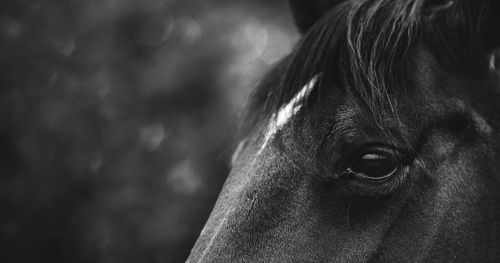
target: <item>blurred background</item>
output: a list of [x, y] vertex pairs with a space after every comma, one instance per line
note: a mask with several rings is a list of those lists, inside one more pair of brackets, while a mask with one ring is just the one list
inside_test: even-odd
[[292, 23], [284, 0], [3, 0], [0, 6], [0, 262], [184, 262], [210, 212], [227, 174], [231, 152], [236, 143], [236, 129], [241, 110], [249, 93], [264, 73], [279, 59], [289, 52], [298, 37]]

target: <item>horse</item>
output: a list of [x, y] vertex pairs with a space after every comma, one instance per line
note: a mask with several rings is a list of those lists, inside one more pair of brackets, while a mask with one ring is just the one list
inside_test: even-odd
[[212, 212], [186, 262], [193, 263], [214, 262], [500, 262], [500, 76], [496, 51], [500, 46], [500, 0], [289, 0], [290, 10], [301, 37], [290, 54], [283, 58], [259, 83], [250, 98], [241, 129], [241, 141], [233, 155], [232, 168]]

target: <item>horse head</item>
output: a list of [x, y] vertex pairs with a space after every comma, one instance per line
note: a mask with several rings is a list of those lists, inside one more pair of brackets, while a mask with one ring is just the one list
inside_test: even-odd
[[233, 157], [232, 169], [213, 211], [187, 262], [408, 262], [434, 261], [489, 262], [500, 259], [500, 88], [495, 51], [500, 45], [500, 1], [492, 0], [356, 0], [348, 1], [316, 0], [312, 1], [290, 0], [290, 6], [302, 38], [290, 55], [283, 59], [262, 81], [251, 98], [240, 144]]

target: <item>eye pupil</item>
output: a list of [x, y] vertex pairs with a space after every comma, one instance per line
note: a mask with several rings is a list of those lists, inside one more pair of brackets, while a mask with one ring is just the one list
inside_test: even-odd
[[397, 164], [393, 157], [389, 154], [375, 153], [369, 153], [362, 156], [356, 160], [352, 166], [352, 171], [358, 174], [372, 178], [376, 179], [378, 178], [382, 178], [391, 174], [397, 168]]

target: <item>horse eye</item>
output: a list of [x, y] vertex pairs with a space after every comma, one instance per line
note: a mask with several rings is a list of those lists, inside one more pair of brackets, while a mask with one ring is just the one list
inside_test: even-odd
[[363, 179], [371, 181], [383, 181], [388, 179], [394, 174], [398, 167], [398, 165], [393, 154], [387, 152], [375, 151], [373, 152], [367, 152], [357, 158], [354, 161], [352, 165], [348, 170], [352, 174], [360, 179]]

